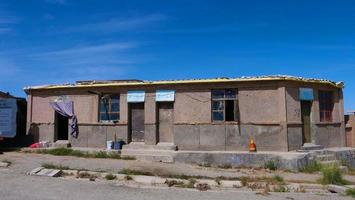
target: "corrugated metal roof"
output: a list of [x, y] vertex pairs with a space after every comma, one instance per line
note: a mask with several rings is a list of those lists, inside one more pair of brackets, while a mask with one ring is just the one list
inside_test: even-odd
[[237, 78], [225, 78], [227, 77], [204, 79], [192, 79], [170, 80], [144, 81], [138, 80], [125, 80], [103, 81], [81, 81], [74, 84], [45, 85], [28, 87], [23, 88], [25, 91], [43, 89], [76, 88], [104, 87], [115, 86], [127, 86], [152, 85], [175, 84], [182, 84], [205, 83], [232, 82], [262, 81], [276, 81], [281, 80], [302, 82], [311, 83], [327, 84], [336, 87], [341, 88], [345, 87], [343, 82], [336, 82], [324, 79], [306, 78], [293, 76], [281, 75], [270, 75], [268, 76], [245, 76]]

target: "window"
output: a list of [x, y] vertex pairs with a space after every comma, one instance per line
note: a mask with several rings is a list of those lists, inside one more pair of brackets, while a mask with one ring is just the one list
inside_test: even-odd
[[120, 117], [119, 115], [120, 107], [119, 99], [119, 95], [115, 94], [116, 95], [110, 94], [105, 94], [107, 95], [103, 95], [100, 97], [99, 110], [99, 120], [102, 121], [118, 121]]
[[320, 121], [323, 122], [331, 122], [332, 120], [333, 101], [333, 93], [330, 91], [319, 91], [319, 103], [320, 117]]
[[212, 121], [237, 121], [238, 114], [238, 109], [237, 90], [235, 89], [225, 89], [221, 90], [212, 90]]

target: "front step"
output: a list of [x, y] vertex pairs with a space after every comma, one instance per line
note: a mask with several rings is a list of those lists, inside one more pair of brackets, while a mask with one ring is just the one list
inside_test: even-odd
[[54, 147], [59, 148], [66, 148], [71, 147], [71, 145], [69, 141], [67, 140], [57, 140], [53, 145]]
[[301, 150], [319, 150], [324, 149], [324, 147], [320, 145], [318, 145], [311, 143], [305, 143], [301, 148]]
[[168, 150], [139, 150], [127, 149], [123, 149], [121, 152], [121, 156], [124, 157], [134, 157], [138, 160], [149, 161], [160, 162], [169, 163], [173, 163], [174, 161], [174, 151]]
[[176, 150], [176, 145], [175, 145], [171, 143], [159, 143], [156, 145], [147, 145], [143, 143], [133, 142], [129, 143], [131, 144], [125, 145], [124, 145], [120, 155], [123, 157], [127, 156], [125, 157], [131, 156], [129, 157], [134, 157], [138, 160], [151, 161], [157, 162], [172, 163], [174, 162], [174, 154]]
[[171, 143], [159, 143], [156, 145], [149, 145], [145, 144], [142, 142], [132, 142], [127, 145], [125, 145], [124, 144], [123, 149], [138, 150], [166, 150], [175, 151], [177, 150], [177, 146]]

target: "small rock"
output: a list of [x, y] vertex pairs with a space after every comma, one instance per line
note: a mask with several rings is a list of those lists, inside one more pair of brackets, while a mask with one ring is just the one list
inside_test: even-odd
[[195, 188], [201, 191], [206, 191], [211, 189], [211, 187], [206, 183], [197, 183], [195, 187], [197, 187]]
[[9, 165], [9, 163], [5, 162], [0, 162], [0, 167], [8, 167]]
[[335, 185], [328, 185], [328, 189], [327, 187], [328, 191], [329, 191], [333, 193], [336, 193], [345, 194], [345, 193], [348, 188], [343, 186]]
[[224, 181], [220, 181], [220, 185], [223, 187], [228, 188], [238, 188], [242, 187], [241, 181], [234, 181], [222, 180]]

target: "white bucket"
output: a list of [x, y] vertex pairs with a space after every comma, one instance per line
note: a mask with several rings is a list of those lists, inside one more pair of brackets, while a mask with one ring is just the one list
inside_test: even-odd
[[113, 142], [114, 141], [107, 141], [107, 150], [112, 150]]

